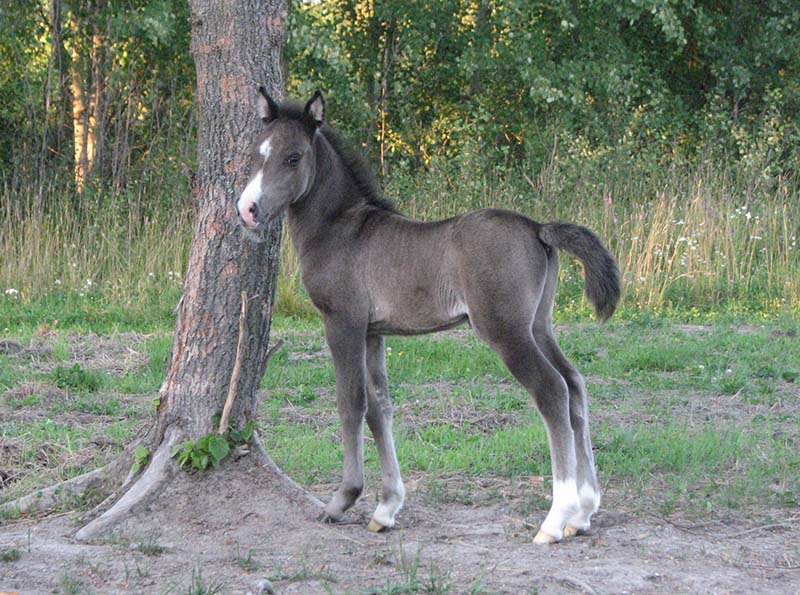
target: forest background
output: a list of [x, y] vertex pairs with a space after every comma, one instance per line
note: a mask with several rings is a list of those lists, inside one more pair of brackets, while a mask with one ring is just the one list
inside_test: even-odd
[[[607, 241], [623, 269], [626, 292], [622, 311], [677, 313], [683, 318], [709, 318], [723, 311], [758, 316], [797, 314], [800, 292], [798, 165], [800, 161], [800, 7], [790, 0], [693, 1], [523, 0], [368, 1], [326, 0], [291, 3], [285, 56], [286, 96], [304, 98], [320, 88], [326, 95], [329, 118], [370, 162], [388, 197], [410, 216], [432, 220], [486, 205], [514, 209], [540, 220], [567, 219], [592, 227]], [[117, 307], [132, 318], [169, 320], [179, 293], [192, 226], [197, 111], [188, 4], [182, 0], [37, 0], [0, 3], [0, 292], [3, 299], [49, 307], [73, 304], [83, 313]], [[278, 306], [280, 314], [310, 316], [312, 309], [300, 286], [296, 256], [285, 243]], [[579, 268], [565, 260], [559, 306], [562, 316], [586, 316]]]

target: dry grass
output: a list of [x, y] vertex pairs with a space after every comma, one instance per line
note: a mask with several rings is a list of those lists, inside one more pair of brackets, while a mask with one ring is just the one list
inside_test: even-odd
[[[722, 303], [770, 314], [795, 308], [800, 301], [800, 258], [797, 245], [800, 234], [800, 193], [793, 182], [765, 177], [758, 172], [707, 166], [666, 168], [662, 171], [632, 167], [607, 172], [604, 177], [588, 166], [584, 176], [574, 162], [563, 166], [555, 158], [535, 176], [516, 171], [492, 176], [465, 173], [466, 167], [437, 170], [410, 178], [397, 175], [386, 182], [388, 196], [398, 197], [398, 208], [411, 216], [431, 220], [486, 206], [511, 208], [539, 220], [573, 220], [593, 229], [606, 240], [623, 269], [626, 307], [649, 309], [673, 308], [711, 310]], [[40, 213], [28, 199], [5, 188], [0, 209], [0, 290], [7, 297], [34, 301], [52, 292], [101, 296], [121, 306], [141, 300], [146, 293], [179, 288], [192, 231], [189, 216], [156, 210], [144, 216], [136, 205], [110, 212], [86, 213], [69, 207]], [[306, 316], [314, 311], [301, 289], [298, 256], [286, 240], [277, 308], [284, 314]], [[577, 266], [570, 264], [563, 268], [564, 294], [579, 303], [582, 283]], [[55, 193], [49, 202], [57, 204]]]

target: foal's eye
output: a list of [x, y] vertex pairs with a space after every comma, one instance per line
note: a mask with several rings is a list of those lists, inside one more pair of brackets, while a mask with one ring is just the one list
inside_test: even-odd
[[289, 156], [286, 160], [286, 164], [291, 167], [296, 167], [299, 163], [302, 157], [303, 156], [297, 153], [294, 153]]

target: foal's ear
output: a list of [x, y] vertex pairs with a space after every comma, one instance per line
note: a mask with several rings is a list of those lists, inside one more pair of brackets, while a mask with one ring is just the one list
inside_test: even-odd
[[258, 90], [259, 94], [257, 101], [257, 109], [259, 117], [261, 118], [263, 122], [268, 123], [275, 119], [278, 114], [278, 107], [276, 103], [269, 95], [264, 87], [260, 86]]
[[317, 127], [324, 123], [325, 113], [325, 102], [321, 93], [318, 89], [312, 98], [308, 102], [305, 107], [305, 113]]

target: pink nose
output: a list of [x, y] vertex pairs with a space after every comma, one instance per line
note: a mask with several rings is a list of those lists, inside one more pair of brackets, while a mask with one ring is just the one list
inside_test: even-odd
[[257, 225], [258, 208], [255, 202], [245, 205], [243, 209], [239, 213], [246, 226], [253, 227]]

